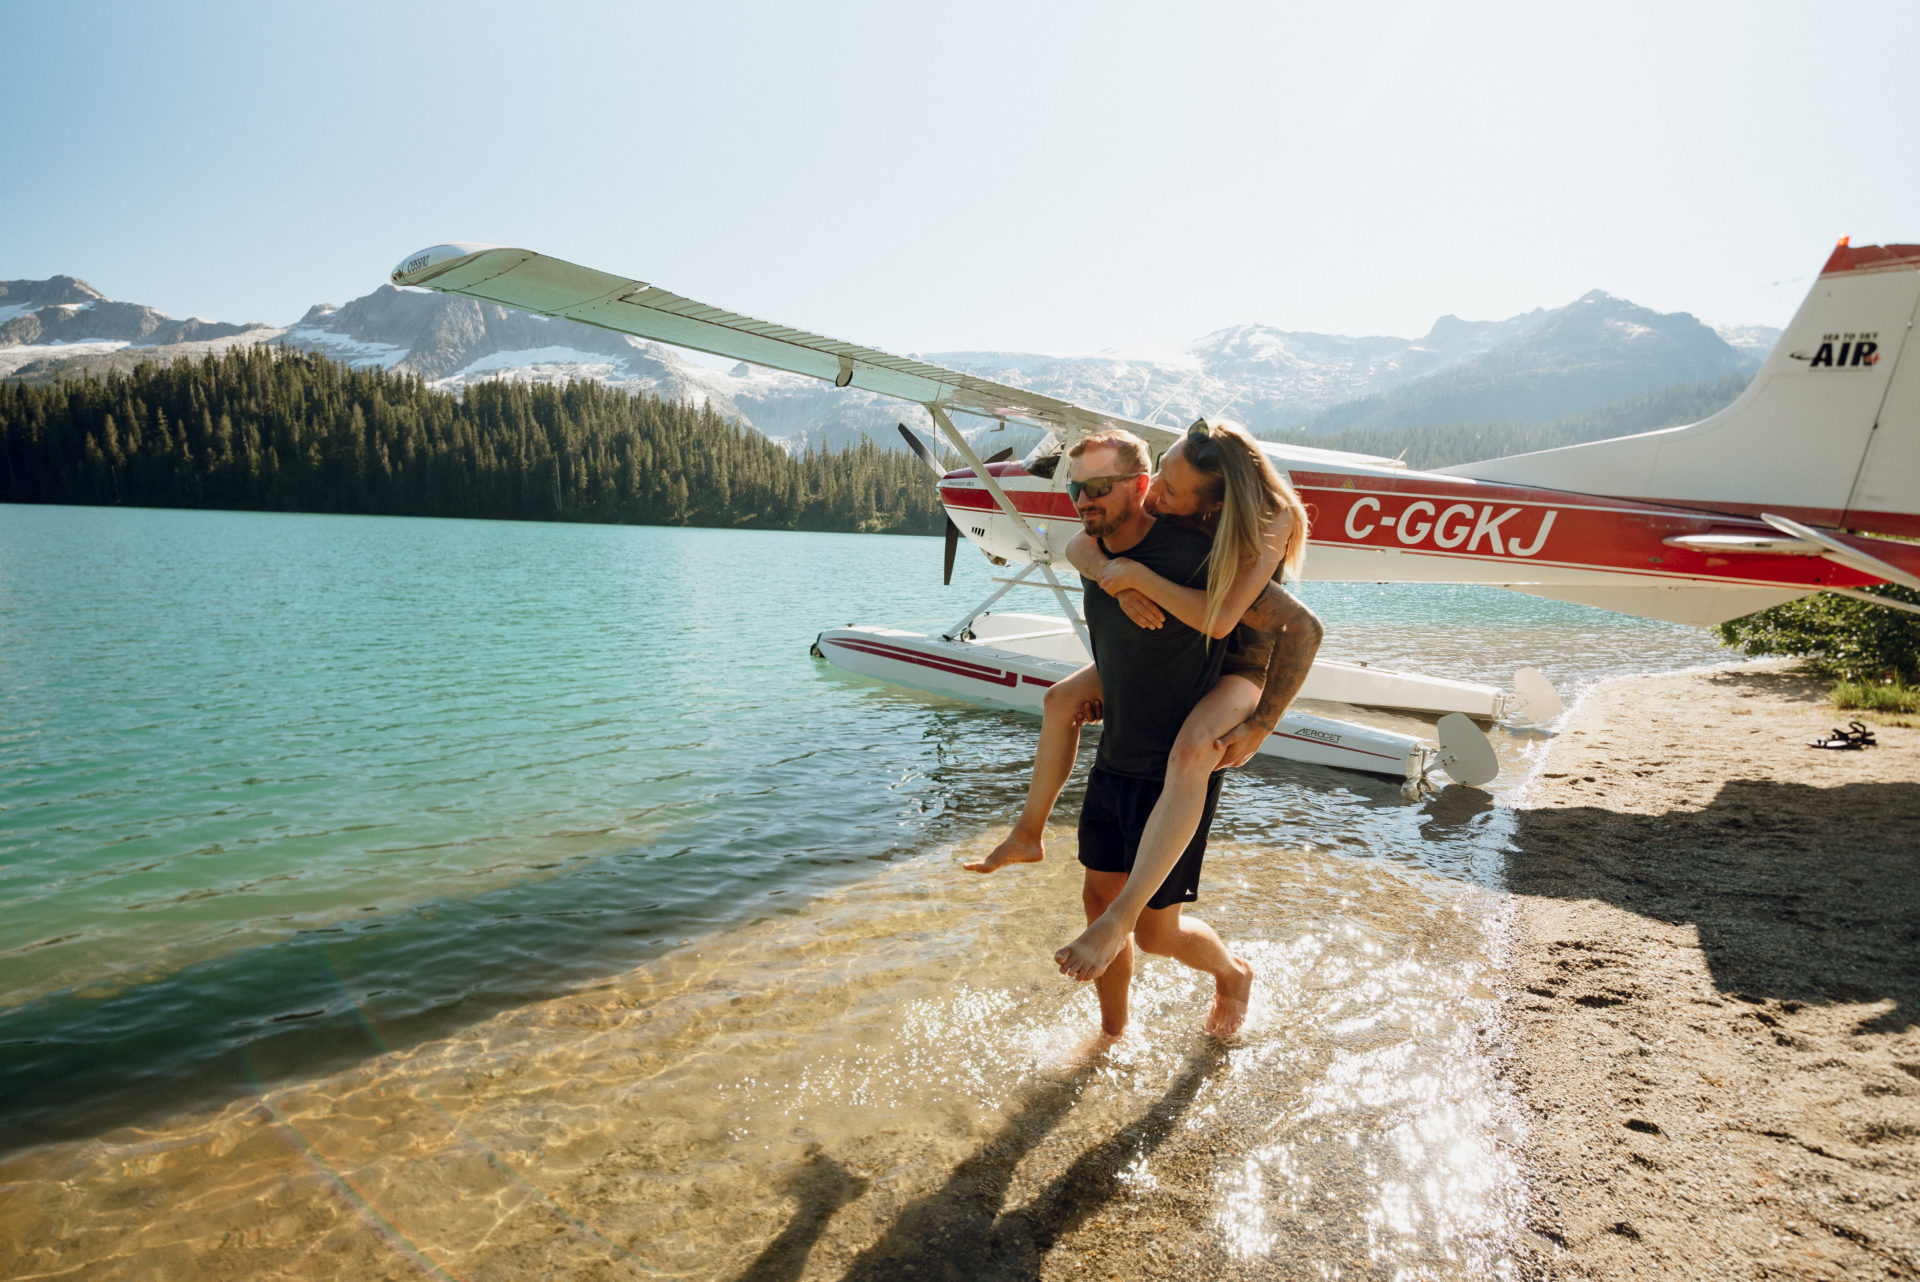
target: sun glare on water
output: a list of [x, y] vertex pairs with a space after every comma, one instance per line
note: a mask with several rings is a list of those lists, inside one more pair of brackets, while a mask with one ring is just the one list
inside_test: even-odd
[[1159, 958], [1137, 965], [1131, 1032], [1103, 1056], [1077, 1063], [1073, 1052], [1097, 1026], [1092, 991], [1057, 977], [1048, 956], [1076, 923], [1078, 868], [1068, 857], [982, 879], [956, 870], [986, 837], [893, 867], [785, 916], [710, 937], [592, 990], [523, 1008], [324, 1079], [264, 1087], [254, 1101], [18, 1157], [0, 1171], [14, 1192], [0, 1218], [10, 1273], [82, 1265], [92, 1277], [135, 1276], [163, 1263], [209, 1275], [370, 1276], [404, 1260], [437, 1276], [900, 1277], [950, 1261], [970, 1278], [1067, 1276], [1094, 1264], [1144, 1260], [1179, 1276], [1499, 1276], [1506, 1272], [1519, 1187], [1484, 1041], [1497, 1005], [1486, 986], [1497, 909], [1488, 893], [1428, 873], [1290, 848], [1224, 845], [1212, 856], [1201, 911], [1257, 968], [1248, 1029], [1226, 1045], [1204, 1036], [1205, 980]]

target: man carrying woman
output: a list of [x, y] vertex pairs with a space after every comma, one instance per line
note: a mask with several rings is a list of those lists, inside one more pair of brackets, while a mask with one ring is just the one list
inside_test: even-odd
[[1275, 582], [1283, 570], [1297, 573], [1306, 541], [1306, 515], [1297, 497], [1244, 430], [1201, 421], [1167, 452], [1158, 475], [1149, 477], [1146, 444], [1130, 433], [1109, 430], [1081, 440], [1069, 452], [1069, 491], [1084, 526], [1067, 553], [1083, 574], [1084, 610], [1095, 662], [1049, 689], [1032, 784], [1014, 831], [985, 859], [965, 866], [976, 873], [1044, 858], [1041, 833], [1076, 758], [1080, 725], [1099, 718], [1105, 723], [1082, 810], [1079, 838], [1088, 929], [1054, 955], [1063, 975], [1096, 983], [1106, 1039], [1125, 1032], [1133, 944], [1204, 971], [1216, 980], [1207, 1030], [1228, 1037], [1244, 1022], [1253, 973], [1205, 924], [1181, 913], [1197, 897], [1200, 868], [1224, 769], [1250, 759], [1304, 682], [1323, 631], [1316, 617]]

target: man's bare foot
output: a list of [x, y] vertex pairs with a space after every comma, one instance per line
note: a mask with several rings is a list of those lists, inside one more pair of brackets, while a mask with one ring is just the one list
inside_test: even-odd
[[1071, 1068], [1078, 1068], [1086, 1066], [1104, 1055], [1121, 1040], [1125, 1032], [1113, 1033], [1103, 1031], [1082, 1042], [1069, 1056], [1067, 1066]]
[[1245, 1022], [1254, 975], [1251, 966], [1241, 958], [1233, 957], [1232, 962], [1235, 972], [1233, 979], [1217, 979], [1215, 997], [1205, 1026], [1208, 1034], [1223, 1040], [1238, 1032]]
[[1131, 932], [1125, 926], [1103, 914], [1087, 927], [1079, 937], [1055, 953], [1054, 958], [1062, 974], [1079, 981], [1090, 981], [1100, 977], [1125, 945]]
[[1012, 833], [994, 848], [985, 859], [966, 863], [962, 865], [965, 870], [978, 873], [990, 873], [1009, 863], [1036, 863], [1044, 860], [1044, 845], [1039, 838], [1027, 838], [1016, 832]]

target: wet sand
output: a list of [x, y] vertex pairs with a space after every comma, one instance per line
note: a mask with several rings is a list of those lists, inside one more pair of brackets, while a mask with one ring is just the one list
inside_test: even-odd
[[1629, 679], [1598, 687], [1579, 704], [1521, 796], [1507, 878], [1516, 899], [1508, 980], [1508, 1081], [1516, 1090], [1530, 1134], [1523, 1150], [1539, 1271], [1562, 1277], [1916, 1277], [1920, 1270], [1920, 728], [1876, 725], [1879, 746], [1855, 752], [1815, 751], [1804, 742], [1849, 719], [1824, 705], [1823, 686], [1765, 664], [1741, 669]]

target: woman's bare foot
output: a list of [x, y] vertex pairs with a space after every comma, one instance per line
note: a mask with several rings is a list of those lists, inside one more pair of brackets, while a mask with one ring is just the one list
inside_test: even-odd
[[966, 863], [961, 866], [966, 870], [978, 873], [990, 873], [1009, 863], [1036, 863], [1044, 860], [1044, 848], [1042, 840], [1036, 837], [1028, 838], [1016, 830], [996, 846], [985, 859]]
[[1131, 932], [1127, 927], [1104, 914], [1094, 920], [1080, 936], [1053, 955], [1063, 975], [1081, 981], [1090, 981], [1100, 977], [1125, 945]]
[[1232, 962], [1235, 973], [1233, 979], [1217, 979], [1215, 997], [1205, 1026], [1208, 1034], [1223, 1040], [1238, 1032], [1245, 1022], [1254, 975], [1251, 966], [1241, 958], [1233, 957]]

